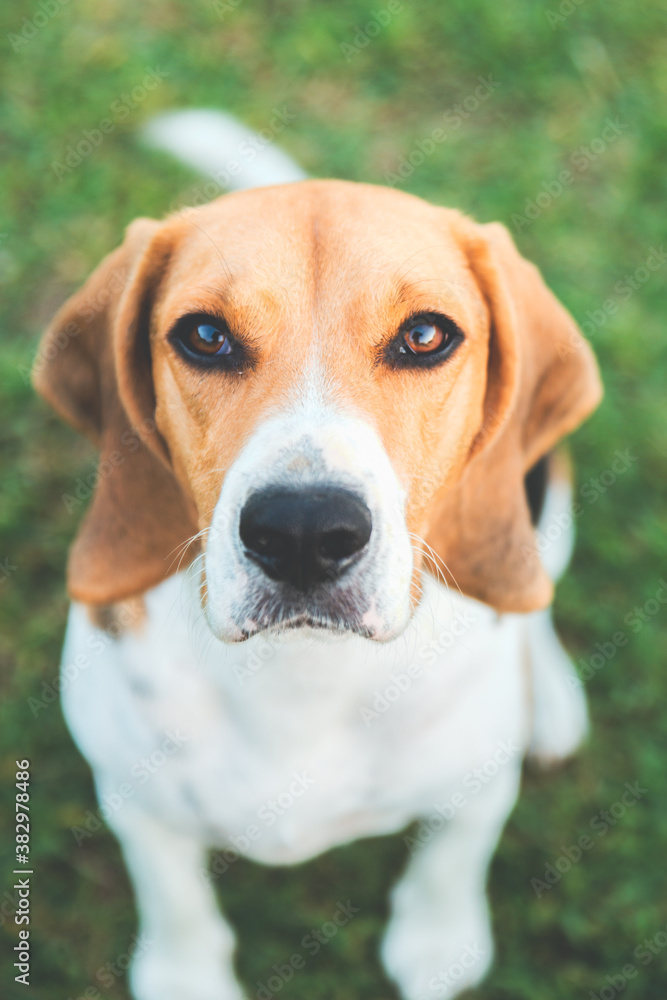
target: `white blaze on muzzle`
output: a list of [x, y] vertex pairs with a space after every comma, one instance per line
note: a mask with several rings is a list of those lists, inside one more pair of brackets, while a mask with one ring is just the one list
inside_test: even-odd
[[[354, 632], [382, 642], [396, 637], [409, 621], [413, 552], [405, 522], [405, 495], [379, 438], [366, 422], [323, 405], [303, 404], [263, 422], [226, 474], [207, 537], [205, 563], [207, 589], [206, 616], [211, 630], [223, 641], [239, 641], [266, 629], [306, 627]], [[277, 495], [310, 498], [339, 496], [346, 516], [354, 521], [364, 518], [354, 508], [368, 510], [371, 528], [363, 547], [327, 578], [315, 580], [312, 585], [288, 573], [272, 572], [270, 564], [248, 549], [248, 532], [242, 525], [243, 514], [256, 500]], [[333, 530], [338, 526], [333, 513]]]

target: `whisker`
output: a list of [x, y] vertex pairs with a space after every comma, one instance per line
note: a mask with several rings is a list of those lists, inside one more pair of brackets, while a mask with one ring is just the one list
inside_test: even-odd
[[[404, 279], [405, 275], [399, 273], [401, 269], [411, 260], [420, 253], [432, 249], [438, 245], [433, 243], [433, 245], [422, 247], [415, 251], [404, 260], [396, 269], [393, 276], [392, 281], [397, 283], [400, 280]], [[417, 266], [416, 264], [412, 266]]]
[[221, 263], [223, 268], [231, 281], [233, 278], [232, 273], [223, 255], [215, 242], [208, 233], [194, 222], [190, 216], [186, 216], [186, 221], [201, 233], [211, 244], [215, 250]]
[[[429, 555], [436, 567], [440, 562], [451, 578], [461, 597], [465, 597], [454, 575], [442, 557], [420, 536], [415, 533], [409, 533], [411, 537], [414, 537], [420, 544], [424, 546], [424, 553]], [[447, 580], [440, 570], [444, 582], [447, 586]]]

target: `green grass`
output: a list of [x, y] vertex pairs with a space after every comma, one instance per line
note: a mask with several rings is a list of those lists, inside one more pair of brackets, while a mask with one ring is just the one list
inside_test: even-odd
[[[69, 515], [59, 498], [94, 467], [94, 453], [34, 398], [24, 376], [44, 324], [139, 214], [158, 216], [187, 199], [198, 179], [135, 141], [136, 126], [161, 108], [204, 106], [226, 108], [260, 129], [283, 104], [296, 116], [280, 141], [312, 174], [383, 183], [386, 175], [489, 75], [499, 85], [401, 185], [417, 195], [509, 224], [562, 170], [571, 169], [574, 181], [516, 236], [522, 251], [538, 263], [555, 291], [582, 322], [612, 297], [619, 308], [591, 331], [607, 387], [604, 405], [572, 440], [581, 485], [609, 469], [617, 448], [638, 458], [595, 502], [583, 498], [576, 557], [558, 592], [555, 612], [572, 656], [587, 660], [621, 628], [629, 638], [587, 684], [593, 719], [593, 740], [576, 761], [554, 776], [529, 775], [492, 867], [491, 890], [499, 958], [476, 1000], [585, 1000], [630, 961], [639, 968], [623, 997], [662, 1000], [667, 994], [667, 949], [645, 967], [632, 955], [637, 946], [667, 926], [664, 874], [667, 803], [666, 605], [635, 633], [625, 618], [654, 595], [667, 572], [665, 484], [667, 368], [663, 333], [666, 265], [623, 300], [613, 285], [640, 267], [664, 238], [667, 71], [664, 15], [658, 3], [601, 4], [586, 0], [553, 26], [545, 14], [559, 8], [528, 0], [408, 1], [371, 42], [347, 61], [340, 44], [350, 45], [379, 3], [243, 0], [219, 17], [212, 5], [182, 1], [71, 0], [14, 52], [10, 37], [40, 10], [39, 4], [5, 0], [0, 12], [2, 57], [0, 280], [2, 287], [2, 504], [0, 522], [1, 672], [2, 893], [12, 882], [11, 826], [14, 760], [28, 756], [33, 769], [33, 974], [30, 989], [13, 985], [15, 927], [10, 919], [0, 928], [0, 997], [58, 1000], [83, 996], [127, 997], [122, 977], [104, 989], [95, 972], [127, 952], [135, 924], [131, 895], [117, 845], [105, 830], [76, 846], [69, 828], [95, 807], [91, 776], [68, 736], [57, 703], [33, 716], [27, 702], [56, 676], [67, 605], [63, 584], [64, 559], [80, 513]], [[304, 934], [330, 917], [337, 900], [350, 898], [362, 910], [278, 995], [293, 1000], [382, 1000], [394, 996], [375, 959], [389, 886], [406, 860], [402, 839], [396, 837], [357, 843], [297, 869], [265, 869], [239, 860], [219, 881], [221, 899], [240, 932], [239, 970], [251, 987], [299, 948]], [[581, 860], [538, 900], [529, 884], [620, 797], [625, 782], [638, 781], [649, 791]], [[156, 65], [169, 74], [80, 165], [58, 180], [52, 166]], [[601, 136], [608, 118], [621, 123], [620, 134], [582, 170], [577, 150]]]

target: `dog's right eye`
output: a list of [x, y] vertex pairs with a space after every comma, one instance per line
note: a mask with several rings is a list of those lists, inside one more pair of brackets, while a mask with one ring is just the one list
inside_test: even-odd
[[227, 333], [210, 323], [201, 323], [192, 328], [187, 335], [187, 347], [195, 353], [210, 357], [218, 355], [225, 355], [231, 353], [232, 347]]
[[202, 362], [206, 364], [240, 360], [241, 351], [224, 322], [216, 317], [198, 316], [186, 316], [178, 321], [169, 338], [179, 352], [186, 360]]

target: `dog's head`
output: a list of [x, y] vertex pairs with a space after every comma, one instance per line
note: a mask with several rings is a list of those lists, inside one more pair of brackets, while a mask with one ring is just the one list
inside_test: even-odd
[[203, 550], [202, 598], [210, 627], [221, 640], [238, 641], [266, 628], [312, 626], [355, 632], [381, 641], [401, 633], [418, 598], [420, 573], [427, 568], [499, 610], [526, 611], [548, 605], [552, 587], [538, 560], [523, 482], [528, 469], [591, 412], [601, 396], [595, 359], [573, 322], [499, 224], [478, 225], [459, 214], [392, 190], [343, 182], [315, 181], [235, 194], [159, 222], [140, 219], [131, 225], [124, 241], [58, 314], [38, 355], [34, 379], [39, 390], [63, 417], [97, 443], [102, 454], [95, 495], [70, 555], [69, 588], [74, 599], [103, 605], [146, 591]]

